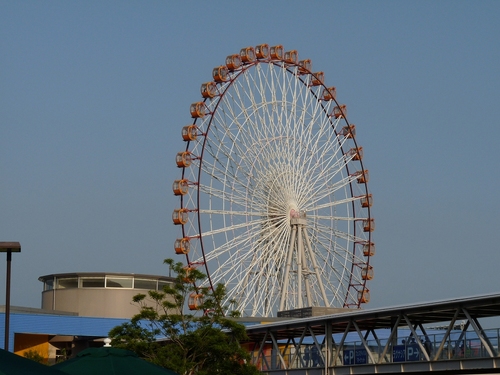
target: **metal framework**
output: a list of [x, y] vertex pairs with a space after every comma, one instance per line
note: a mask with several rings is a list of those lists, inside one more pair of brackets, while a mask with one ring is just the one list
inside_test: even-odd
[[319, 317], [299, 319], [247, 327], [249, 341], [243, 344], [251, 351], [254, 363], [265, 373], [294, 374], [357, 374], [429, 371], [461, 373], [500, 372], [500, 359], [498, 351], [500, 328], [484, 329], [481, 322], [485, 318], [500, 317], [500, 294], [460, 299], [366, 311], [349, 312]]

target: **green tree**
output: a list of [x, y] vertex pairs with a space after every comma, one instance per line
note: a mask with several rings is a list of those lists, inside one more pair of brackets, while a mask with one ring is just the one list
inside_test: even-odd
[[38, 351], [34, 350], [29, 350], [23, 353], [25, 358], [32, 360], [36, 362], [44, 364], [45, 360], [45, 359]]
[[[238, 343], [246, 338], [245, 327], [231, 318], [239, 316], [238, 312], [230, 310], [232, 303], [228, 306], [221, 306], [221, 302], [227, 294], [224, 285], [218, 284], [215, 289], [195, 287], [195, 283], [202, 281], [206, 276], [198, 270], [185, 268], [182, 263], [175, 263], [171, 258], [164, 261], [174, 271], [175, 283], [165, 286], [162, 291], [149, 291], [147, 295], [138, 293], [133, 299], [140, 310], [130, 321], [114, 328], [109, 333], [113, 346], [132, 350], [142, 357], [156, 364], [173, 370], [184, 375], [226, 374], [230, 375], [239, 374], [245, 375], [260, 374], [255, 366], [251, 365], [248, 353]], [[197, 294], [197, 311], [193, 314], [185, 310], [186, 303], [192, 294]]]

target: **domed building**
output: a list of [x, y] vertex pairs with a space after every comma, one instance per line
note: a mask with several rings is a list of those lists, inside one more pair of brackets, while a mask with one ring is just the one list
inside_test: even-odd
[[46, 310], [75, 313], [79, 316], [109, 318], [130, 318], [139, 312], [138, 306], [132, 303], [132, 298], [138, 294], [146, 294], [150, 290], [162, 290], [164, 286], [173, 282], [172, 278], [163, 276], [123, 273], [79, 272], [71, 273], [53, 274], [39, 277], [39, 281], [43, 282], [42, 300], [41, 309]]

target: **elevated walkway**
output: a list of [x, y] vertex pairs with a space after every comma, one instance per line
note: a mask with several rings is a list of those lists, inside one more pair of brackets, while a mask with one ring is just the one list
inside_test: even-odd
[[249, 341], [243, 344], [252, 354], [253, 361], [264, 374], [386, 374], [403, 372], [420, 373], [430, 372], [456, 374], [500, 373], [500, 359], [498, 351], [500, 329], [486, 326], [500, 327], [500, 293], [473, 297], [371, 310], [362, 310], [308, 318], [296, 319], [246, 327]]

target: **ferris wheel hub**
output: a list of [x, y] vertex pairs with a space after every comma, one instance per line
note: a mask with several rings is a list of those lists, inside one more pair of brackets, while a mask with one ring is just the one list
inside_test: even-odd
[[308, 222], [306, 220], [306, 216], [307, 216], [305, 211], [300, 211], [295, 209], [291, 209], [290, 212], [290, 225], [295, 225], [300, 224], [304, 225]]

